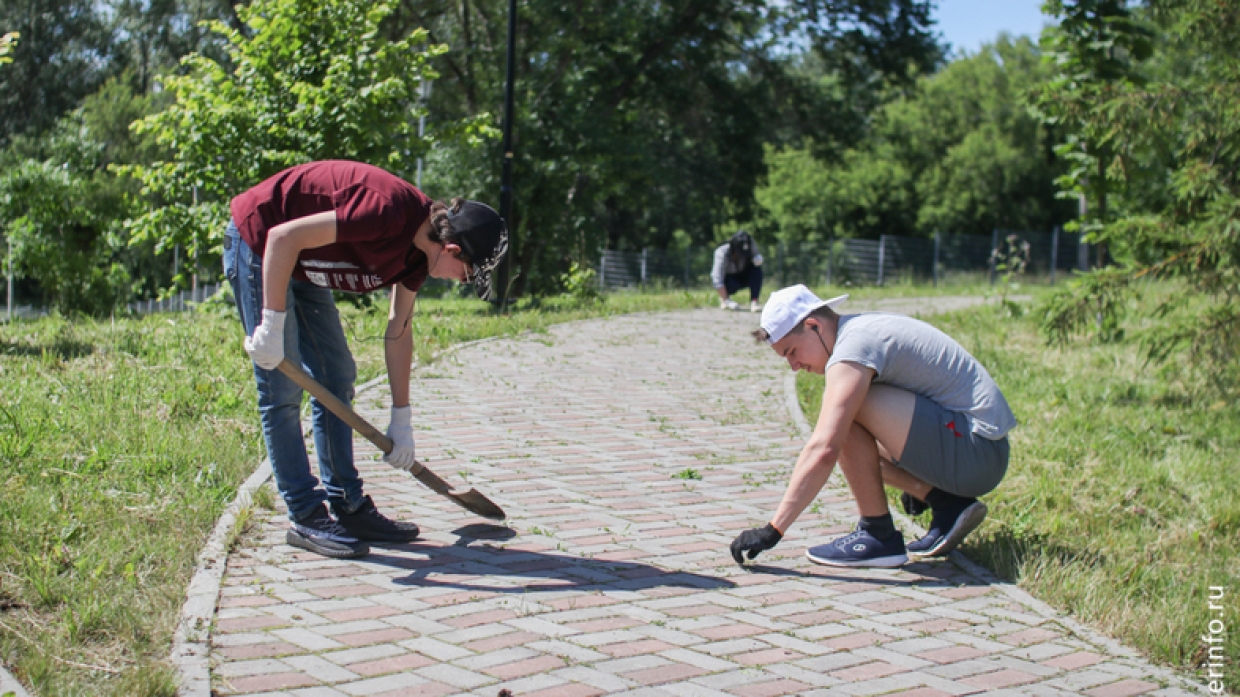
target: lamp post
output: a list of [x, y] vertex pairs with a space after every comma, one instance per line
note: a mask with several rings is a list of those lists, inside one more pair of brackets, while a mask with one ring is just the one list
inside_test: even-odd
[[502, 309], [507, 310], [508, 294], [511, 276], [511, 268], [516, 232], [511, 222], [513, 201], [512, 175], [513, 151], [512, 135], [514, 114], [515, 53], [517, 0], [509, 0], [507, 60], [503, 133], [503, 156], [500, 213], [508, 229], [509, 239], [509, 251], [503, 263], [503, 272], [500, 276], [501, 286], [499, 298]]

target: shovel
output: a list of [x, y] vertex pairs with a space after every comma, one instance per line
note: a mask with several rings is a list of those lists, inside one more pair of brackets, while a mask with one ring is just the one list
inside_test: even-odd
[[[393, 450], [393, 442], [310, 376], [300, 367], [286, 358], [278, 365], [278, 369], [382, 451], [386, 455]], [[503, 520], [506, 516], [503, 510], [485, 496], [473, 489], [463, 493], [456, 493], [438, 476], [417, 461], [408, 472], [433, 491], [471, 512], [492, 520]]]

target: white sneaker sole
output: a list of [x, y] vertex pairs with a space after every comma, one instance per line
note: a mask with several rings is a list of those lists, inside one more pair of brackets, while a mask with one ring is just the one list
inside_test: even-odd
[[811, 562], [822, 565], [838, 567], [861, 568], [897, 568], [908, 562], [909, 558], [907, 554], [895, 555], [864, 560], [850, 561], [844, 561], [817, 555], [813, 551], [819, 547], [807, 549], [806, 556]]
[[924, 552], [918, 554], [918, 558], [947, 556], [974, 530], [983, 522], [988, 512], [987, 506], [980, 500], [965, 509], [958, 518], [952, 527], [934, 546]]

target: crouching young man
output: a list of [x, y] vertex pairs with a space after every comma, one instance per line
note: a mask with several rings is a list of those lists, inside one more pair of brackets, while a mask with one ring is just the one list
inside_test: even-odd
[[[792, 369], [824, 374], [826, 381], [818, 423], [798, 459], [782, 501], [768, 526], [743, 532], [730, 546], [737, 563], [775, 546], [826, 483], [837, 460], [858, 506], [860, 521], [854, 532], [808, 550], [808, 557], [816, 563], [855, 567], [896, 567], [914, 558], [948, 555], [983, 520], [988, 508], [977, 498], [995, 489], [1006, 473], [1009, 457], [1008, 431], [1016, 425], [1015, 417], [988, 371], [951, 337], [926, 323], [903, 315], [884, 313], [839, 315], [834, 310], [847, 296], [822, 301], [801, 284], [773, 293], [763, 311], [756, 339], [768, 342]], [[906, 546], [889, 513], [883, 484], [905, 491], [911, 504], [928, 504], [933, 515], [928, 534]]]

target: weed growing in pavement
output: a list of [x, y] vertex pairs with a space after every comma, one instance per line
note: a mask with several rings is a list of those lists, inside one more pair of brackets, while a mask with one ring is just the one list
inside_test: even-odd
[[684, 480], [702, 480], [703, 478], [701, 474], [696, 469], [690, 468], [685, 468], [671, 475], [672, 478]]
[[[1036, 312], [1017, 318], [1003, 317], [987, 307], [927, 318], [963, 344], [995, 377], [1021, 424], [1010, 435], [1012, 446], [1008, 475], [996, 491], [985, 497], [991, 516], [962, 546], [964, 553], [1055, 606], [1167, 664], [1193, 671], [1202, 631], [1212, 618], [1203, 602], [1209, 586], [1240, 586], [1240, 568], [1234, 563], [1240, 542], [1240, 469], [1240, 412], [1187, 372], [1147, 365], [1138, 339], [1049, 349], [1038, 335]], [[798, 375], [798, 394], [809, 423], [815, 422], [823, 384], [821, 376]], [[1151, 285], [1142, 302], [1154, 304], [1173, 287]], [[1240, 656], [1240, 633], [1228, 633], [1226, 654]], [[1239, 605], [1231, 605], [1227, 625], [1240, 627]]]

